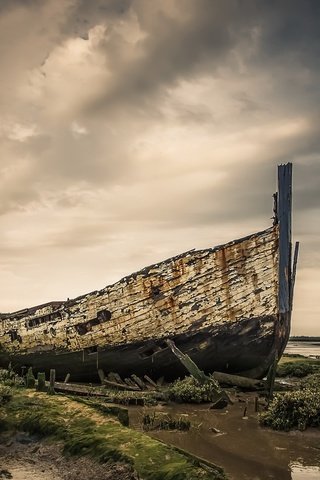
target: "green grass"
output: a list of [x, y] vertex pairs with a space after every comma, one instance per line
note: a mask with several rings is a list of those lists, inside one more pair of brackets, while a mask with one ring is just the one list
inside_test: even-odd
[[304, 430], [309, 427], [320, 427], [320, 370], [318, 372], [307, 376], [301, 380], [300, 384], [296, 390], [276, 395], [274, 399], [270, 404], [267, 410], [260, 415], [260, 420], [261, 424], [265, 425], [277, 430], [283, 430], [288, 431], [294, 429]]
[[215, 380], [211, 377], [205, 384], [200, 384], [196, 379], [191, 376], [188, 376], [181, 380], [179, 379], [170, 385], [168, 389], [168, 395], [170, 400], [181, 403], [197, 403], [213, 401], [216, 397], [216, 392], [219, 386]]
[[65, 454], [74, 455], [89, 455], [100, 462], [115, 461], [121, 461], [132, 466], [141, 479], [148, 480], [218, 480], [226, 478], [221, 469], [217, 467], [210, 472], [200, 466], [199, 462], [144, 434], [122, 426], [116, 419], [97, 414], [91, 407], [79, 404], [60, 395], [50, 396], [43, 393], [36, 393], [28, 396], [23, 389], [17, 390], [11, 400], [4, 405], [5, 414], [3, 428], [21, 430], [43, 437], [50, 437], [63, 442]]
[[277, 377], [296, 377], [301, 378], [313, 373], [320, 372], [320, 362], [319, 360], [307, 358], [301, 359], [301, 357], [284, 357], [278, 365], [277, 370]]

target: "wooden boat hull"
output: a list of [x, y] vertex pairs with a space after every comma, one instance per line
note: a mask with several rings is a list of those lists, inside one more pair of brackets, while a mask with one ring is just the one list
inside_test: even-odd
[[[186, 370], [163, 342], [155, 341], [147, 343], [149, 348], [160, 348], [154, 355], [146, 356], [141, 355], [146, 346], [144, 342], [140, 342], [103, 348], [93, 354], [85, 351], [69, 352], [39, 352], [23, 355], [16, 355], [0, 354], [0, 362], [1, 366], [7, 366], [10, 362], [15, 370], [19, 371], [22, 366], [33, 366], [34, 372], [41, 371], [48, 372], [51, 367], [56, 369], [58, 379], [63, 380], [67, 374], [71, 373], [71, 380], [84, 381], [98, 381], [98, 368], [102, 368], [105, 372], [114, 371], [125, 377], [134, 373], [142, 376], [146, 374], [154, 378], [164, 375], [168, 380], [186, 375]], [[221, 371], [238, 374], [245, 372], [247, 376], [255, 378], [262, 378], [270, 365], [270, 358], [267, 363], [265, 359], [270, 357], [274, 343], [274, 335], [277, 318], [273, 316], [244, 319], [232, 325], [228, 324], [223, 328], [219, 327], [208, 329], [188, 335], [175, 336], [171, 338], [182, 351], [190, 356], [202, 370], [208, 373], [215, 371]]]
[[146, 268], [102, 289], [65, 302], [55, 302], [0, 316], [0, 366], [6, 367], [10, 361], [15, 367], [30, 366], [39, 371], [55, 368], [59, 379], [69, 372], [74, 380], [94, 381], [98, 368], [116, 372], [123, 376], [134, 374], [174, 378], [186, 373], [164, 341], [170, 338], [206, 372], [221, 371], [261, 378], [282, 352], [289, 336], [292, 301], [291, 260], [291, 166], [279, 166], [279, 177], [284, 176], [285, 184], [279, 191], [279, 206], [273, 226], [268, 229], [214, 248], [190, 251]]

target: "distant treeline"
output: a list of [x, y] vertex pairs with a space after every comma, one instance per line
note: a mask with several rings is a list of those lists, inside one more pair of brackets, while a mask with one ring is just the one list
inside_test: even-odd
[[317, 341], [315, 342], [320, 342], [320, 337], [318, 336], [293, 336], [288, 339], [291, 341], [299, 341], [308, 342], [312, 342]]

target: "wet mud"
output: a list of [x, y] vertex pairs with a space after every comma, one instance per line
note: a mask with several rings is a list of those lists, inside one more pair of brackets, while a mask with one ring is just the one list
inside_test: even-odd
[[65, 457], [62, 453], [62, 448], [59, 444], [46, 441], [41, 441], [24, 433], [20, 433], [12, 437], [4, 436], [0, 437], [0, 480], [77, 480], [91, 477], [90, 480], [136, 480], [136, 478], [128, 466], [117, 463], [99, 464], [87, 457]]
[[191, 422], [192, 426], [188, 432], [166, 431], [153, 431], [148, 434], [167, 443], [172, 444], [223, 467], [230, 480], [311, 480], [320, 479], [320, 429], [309, 429], [304, 432], [294, 431], [289, 433], [273, 431], [259, 426], [257, 414], [254, 405], [254, 395], [244, 395], [235, 399], [235, 404], [223, 410], [210, 410], [210, 405], [167, 405], [155, 407], [130, 407], [129, 412], [131, 426], [141, 430], [141, 420], [143, 413], [158, 411], [167, 412], [174, 416], [184, 413]]

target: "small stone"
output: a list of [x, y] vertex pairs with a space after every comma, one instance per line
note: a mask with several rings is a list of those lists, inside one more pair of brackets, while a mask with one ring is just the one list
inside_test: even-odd
[[221, 433], [222, 432], [218, 429], [214, 427], [211, 427], [208, 429], [214, 433], [219, 434], [217, 433]]

